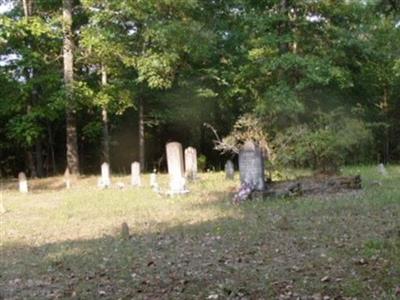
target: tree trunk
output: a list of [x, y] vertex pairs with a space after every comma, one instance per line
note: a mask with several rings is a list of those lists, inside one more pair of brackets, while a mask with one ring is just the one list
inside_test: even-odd
[[144, 132], [145, 128], [144, 119], [144, 112], [143, 101], [141, 98], [139, 101], [139, 159], [141, 171], [145, 170], [145, 143]]
[[288, 35], [288, 19], [287, 21], [289, 10], [289, 1], [287, 0], [280, 0], [279, 8], [280, 12], [282, 18], [286, 18], [285, 19], [286, 20], [281, 21], [278, 28], [280, 39], [281, 37], [280, 46], [279, 44], [280, 52], [281, 54], [286, 53], [288, 52], [289, 48], [289, 43], [286, 41], [282, 40], [287, 33]]
[[[389, 151], [390, 145], [390, 140], [389, 127], [385, 126], [384, 130], [383, 155], [383, 163], [386, 164], [389, 162], [390, 150]], [[382, 109], [386, 120], [388, 117], [388, 113], [389, 109], [388, 105], [388, 89], [385, 85], [384, 90], [384, 92], [382, 104]]]
[[33, 1], [31, 0], [22, 0], [23, 7], [24, 13], [24, 15], [27, 19], [27, 17], [32, 15], [33, 9]]
[[54, 176], [57, 172], [56, 162], [55, 159], [54, 142], [53, 132], [50, 123], [48, 123], [48, 136], [49, 150], [51, 158], [52, 172]]
[[66, 148], [67, 166], [72, 174], [79, 174], [79, 156], [78, 152], [76, 114], [74, 105], [73, 86], [74, 79], [73, 76], [73, 53], [74, 47], [72, 27], [72, 22], [73, 0], [63, 0], [63, 49], [64, 71], [64, 81], [66, 92]]
[[33, 155], [33, 151], [31, 149], [27, 149], [26, 152], [27, 165], [30, 173], [30, 177], [33, 178], [37, 178], [36, 168], [35, 168]]
[[[32, 147], [29, 147], [26, 151], [26, 160], [30, 175], [32, 178], [36, 178], [37, 174], [35, 166], [35, 162]], [[32, 14], [32, 10], [33, 6], [32, 4], [32, 0], [22, 0], [23, 8], [24, 12], [24, 16], [27, 21]], [[28, 68], [24, 70], [24, 71], [27, 83], [31, 78], [31, 73]], [[31, 112], [32, 108], [32, 98], [34, 97], [31, 97], [30, 101], [27, 105], [27, 112], [28, 116]]]
[[[36, 141], [35, 144], [35, 163], [37, 176], [40, 178], [44, 176], [43, 169], [43, 165], [42, 146], [41, 137], [39, 136]], [[40, 106], [38, 99], [38, 92], [35, 86], [32, 90], [31, 99], [31, 103], [30, 105], [34, 107]], [[31, 81], [36, 75], [36, 71], [32, 67], [31, 74]], [[31, 107], [28, 109], [31, 110]]]
[[[108, 119], [108, 114], [106, 106], [104, 105], [102, 109], [103, 134], [102, 148], [103, 160], [105, 162], [110, 163], [110, 143]], [[107, 84], [107, 73], [106, 68], [103, 64], [101, 67], [102, 81], [101, 79], [102, 85], [104, 88]]]
[[42, 148], [42, 144], [40, 140], [38, 140], [35, 144], [35, 148], [36, 164], [36, 168], [37, 174], [39, 178], [43, 177], [43, 163]]

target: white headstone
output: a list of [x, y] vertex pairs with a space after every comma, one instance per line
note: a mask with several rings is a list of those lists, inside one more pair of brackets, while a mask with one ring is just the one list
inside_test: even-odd
[[189, 147], [185, 149], [185, 176], [190, 180], [195, 180], [197, 176], [197, 169], [198, 171], [197, 164], [197, 153], [196, 149], [192, 147]]
[[378, 166], [378, 171], [381, 175], [386, 177], [387, 175], [388, 177], [388, 173], [384, 165], [385, 164], [380, 163]]
[[177, 193], [186, 193], [185, 186], [184, 171], [183, 160], [182, 145], [177, 142], [171, 142], [166, 145], [167, 159], [168, 171], [170, 179], [170, 193], [174, 194]]
[[264, 160], [263, 155], [261, 150], [255, 143], [251, 141], [247, 141], [241, 148], [239, 152], [239, 167], [241, 184], [245, 183], [250, 184], [254, 186], [255, 190], [265, 190], [264, 169]]
[[150, 187], [157, 187], [158, 189], [158, 184], [156, 170], [153, 170], [153, 173], [150, 174]]
[[102, 188], [106, 188], [110, 187], [111, 183], [110, 176], [110, 171], [109, 164], [105, 162], [101, 165], [101, 182], [100, 184]]
[[158, 193], [160, 192], [160, 188], [158, 183], [157, 178], [156, 170], [154, 170], [153, 173], [150, 174], [150, 187], [151, 187], [153, 191]]
[[24, 172], [20, 172], [18, 175], [19, 185], [19, 191], [22, 193], [27, 193], [28, 191], [28, 185], [26, 176]]
[[69, 168], [67, 167], [64, 174], [64, 181], [67, 189], [69, 189], [71, 186], [71, 178]]
[[232, 161], [230, 160], [228, 160], [225, 164], [225, 171], [226, 179], [228, 179], [233, 180], [234, 178], [234, 165]]
[[138, 162], [133, 162], [131, 165], [131, 185], [134, 186], [141, 186], [140, 168], [140, 163]]

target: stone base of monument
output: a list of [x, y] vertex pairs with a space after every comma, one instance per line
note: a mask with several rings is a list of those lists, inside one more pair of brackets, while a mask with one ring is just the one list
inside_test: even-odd
[[101, 189], [105, 189], [110, 187], [111, 185], [111, 184], [108, 180], [104, 180], [101, 178], [99, 178], [97, 182], [97, 186]]
[[172, 196], [175, 195], [179, 195], [186, 194], [189, 192], [186, 187], [186, 179], [182, 177], [180, 178], [178, 178], [174, 177], [176, 178], [172, 178], [170, 182], [170, 188], [166, 193], [166, 195]]
[[307, 177], [296, 180], [273, 182], [268, 183], [268, 189], [261, 191], [253, 191], [251, 195], [252, 198], [281, 197], [289, 197], [307, 195], [333, 194], [354, 190], [360, 190], [362, 186], [361, 176], [336, 176], [334, 177]]

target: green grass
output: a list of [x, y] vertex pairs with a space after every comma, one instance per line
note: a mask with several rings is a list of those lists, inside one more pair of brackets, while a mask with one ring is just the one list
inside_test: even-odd
[[[112, 178], [114, 182], [121, 181], [127, 184], [127, 189], [98, 190], [95, 177], [83, 177], [69, 190], [63, 189], [62, 177], [30, 181], [31, 191], [27, 196], [17, 193], [15, 181], [3, 181], [1, 196], [7, 212], [0, 216], [1, 240], [0, 299], [68, 299], [72, 297], [79, 299], [205, 299], [209, 298], [228, 299], [265, 299], [327, 296], [340, 299], [355, 297], [359, 299], [395, 299], [400, 282], [400, 166], [388, 167], [389, 177], [383, 178], [378, 174], [375, 167], [354, 167], [345, 169], [344, 174], [362, 174], [364, 190], [345, 194], [289, 199], [272, 199], [258, 200], [235, 206], [230, 203], [231, 192], [238, 186], [238, 181], [226, 181], [222, 173], [200, 174], [200, 180], [190, 185], [190, 195], [171, 198], [158, 196], [147, 187], [139, 188], [128, 188], [129, 177]], [[130, 237], [127, 241], [120, 238], [121, 225], [124, 221], [130, 226]], [[167, 175], [160, 175], [161, 187], [167, 187]], [[142, 182], [150, 182], [146, 174]]]

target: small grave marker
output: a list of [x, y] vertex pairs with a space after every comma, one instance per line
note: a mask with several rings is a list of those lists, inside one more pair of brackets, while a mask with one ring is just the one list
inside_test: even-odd
[[70, 189], [71, 185], [71, 177], [70, 172], [68, 167], [67, 167], [64, 174], [64, 182], [66, 186], [67, 189]]
[[128, 240], [130, 235], [129, 232], [129, 228], [126, 222], [123, 222], [121, 225], [121, 239], [124, 240]]
[[382, 176], [387, 177], [388, 175], [388, 173], [384, 165], [385, 164], [380, 163], [378, 166], [378, 171]]
[[131, 185], [137, 187], [141, 186], [140, 168], [140, 163], [138, 162], [133, 162], [131, 165]]
[[159, 190], [159, 185], [157, 179], [157, 174], [155, 169], [154, 168], [153, 173], [150, 174], [150, 187], [154, 190]]
[[184, 153], [185, 155], [185, 175], [187, 179], [191, 180], [195, 180], [197, 176], [197, 169], [198, 171], [197, 162], [197, 153], [196, 149], [192, 147], [187, 147], [189, 148], [186, 148]]
[[20, 172], [18, 175], [19, 187], [19, 191], [22, 193], [28, 193], [28, 184], [26, 176], [24, 172]]
[[106, 188], [110, 187], [111, 183], [110, 176], [110, 171], [109, 164], [105, 162], [101, 165], [101, 178], [100, 185], [102, 188]]
[[233, 180], [234, 178], [234, 165], [232, 161], [230, 160], [228, 160], [225, 164], [225, 175], [226, 179]]

